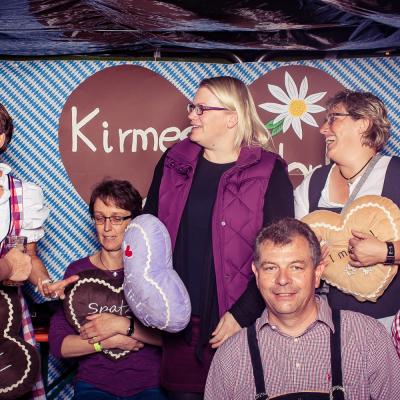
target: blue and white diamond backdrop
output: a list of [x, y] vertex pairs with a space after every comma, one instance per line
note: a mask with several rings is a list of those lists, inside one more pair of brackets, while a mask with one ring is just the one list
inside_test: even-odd
[[[346, 87], [355, 90], [371, 91], [383, 100], [389, 110], [389, 117], [392, 124], [392, 137], [385, 150], [388, 154], [400, 154], [400, 104], [399, 100], [400, 78], [400, 58], [372, 58], [368, 59], [316, 60], [309, 61], [235, 64], [213, 64], [170, 62], [96, 61], [63, 60], [57, 61], [0, 61], [0, 102], [4, 104], [14, 118], [15, 132], [12, 143], [4, 158], [12, 167], [18, 177], [38, 184], [43, 188], [46, 202], [52, 212], [45, 226], [46, 234], [39, 244], [40, 256], [53, 277], [61, 278], [66, 268], [70, 262], [94, 252], [96, 244], [93, 228], [87, 210], [87, 205], [78, 194], [71, 182], [60, 157], [58, 142], [58, 125], [60, 114], [68, 97], [78, 85], [95, 73], [111, 66], [132, 64], [141, 66], [151, 70], [168, 80], [185, 96], [191, 99], [194, 95], [199, 82], [202, 78], [223, 75], [235, 76], [249, 85], [263, 75], [273, 70], [284, 66], [299, 65], [317, 68], [327, 73]], [[60, 370], [53, 362], [49, 370], [50, 382]], [[57, 398], [70, 398], [72, 393], [71, 388], [67, 387]]]

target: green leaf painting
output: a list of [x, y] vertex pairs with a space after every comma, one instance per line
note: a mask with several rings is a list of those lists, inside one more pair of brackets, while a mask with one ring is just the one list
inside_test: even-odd
[[281, 120], [274, 124], [272, 120], [266, 123], [265, 126], [271, 133], [272, 136], [276, 136], [277, 134], [281, 133], [283, 129], [283, 125], [284, 119]]

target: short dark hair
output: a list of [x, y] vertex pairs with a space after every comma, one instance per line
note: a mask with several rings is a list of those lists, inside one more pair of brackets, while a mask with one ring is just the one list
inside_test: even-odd
[[101, 200], [106, 204], [112, 203], [119, 208], [130, 211], [132, 218], [134, 218], [142, 213], [142, 198], [139, 192], [135, 189], [131, 183], [125, 180], [114, 180], [106, 179], [96, 185], [92, 192], [89, 204], [89, 211], [92, 218], [94, 214], [94, 204], [97, 199]]
[[5, 136], [5, 141], [3, 145], [0, 149], [0, 154], [5, 152], [7, 148], [9, 143], [11, 142], [13, 131], [13, 122], [11, 117], [4, 106], [0, 103], [0, 134], [4, 134]]
[[320, 244], [315, 234], [308, 225], [294, 218], [284, 218], [263, 228], [257, 236], [254, 251], [254, 264], [258, 267], [260, 263], [261, 254], [260, 253], [260, 249], [263, 243], [270, 241], [275, 244], [284, 246], [291, 243], [296, 236], [300, 236], [307, 240], [310, 249], [311, 257], [314, 267], [318, 265], [321, 259], [321, 249]]
[[365, 118], [369, 120], [369, 126], [366, 132], [363, 133], [363, 144], [364, 144], [378, 151], [379, 151], [383, 148], [389, 139], [390, 135], [390, 129], [391, 125], [388, 119], [387, 110], [383, 102], [376, 96], [369, 92], [361, 92], [348, 90], [344, 90], [335, 94], [335, 96], [328, 100], [326, 106], [328, 113], [339, 104], [343, 105], [346, 110], [354, 120], [362, 119]]

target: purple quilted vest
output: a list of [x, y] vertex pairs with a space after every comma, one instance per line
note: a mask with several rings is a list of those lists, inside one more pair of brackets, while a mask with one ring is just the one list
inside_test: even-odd
[[[275, 161], [279, 156], [261, 149], [245, 147], [241, 151], [236, 164], [222, 175], [219, 185], [213, 212], [212, 228], [213, 250], [220, 316], [227, 311], [244, 291], [252, 273], [251, 266], [254, 240], [263, 223], [263, 213], [264, 197]], [[170, 234], [173, 248], [175, 244], [180, 222], [192, 183], [193, 175], [201, 149], [198, 145], [187, 139], [173, 146], [165, 160], [159, 195], [159, 203], [158, 216], [166, 226]]]

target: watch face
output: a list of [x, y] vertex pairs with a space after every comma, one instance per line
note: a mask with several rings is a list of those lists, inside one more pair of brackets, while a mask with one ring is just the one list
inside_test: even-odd
[[395, 251], [394, 244], [391, 242], [386, 242], [388, 251], [387, 252], [387, 257], [393, 257], [393, 259], [395, 255]]
[[385, 264], [390, 265], [396, 264], [395, 263], [395, 248], [393, 243], [391, 242], [386, 242], [387, 248], [387, 254]]

